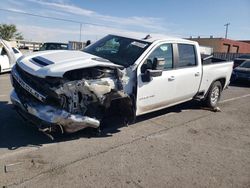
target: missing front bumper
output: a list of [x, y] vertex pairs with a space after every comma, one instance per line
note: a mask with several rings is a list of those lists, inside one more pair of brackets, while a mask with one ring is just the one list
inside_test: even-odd
[[33, 124], [39, 123], [36, 125], [40, 126], [41, 122], [48, 125], [56, 124], [61, 126], [65, 132], [70, 133], [76, 132], [83, 129], [88, 127], [97, 128], [100, 126], [100, 121], [96, 119], [90, 117], [78, 115], [79, 114], [72, 114], [60, 109], [56, 108], [52, 106], [33, 103], [31, 103], [23, 104], [20, 100], [15, 91], [16, 90], [13, 90], [10, 96], [13, 105], [18, 108], [19, 113], [24, 114], [28, 116], [33, 116], [33, 118], [39, 121], [32, 121]]

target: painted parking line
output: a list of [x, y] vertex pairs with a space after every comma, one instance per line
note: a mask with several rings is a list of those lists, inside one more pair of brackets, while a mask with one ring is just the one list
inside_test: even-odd
[[236, 100], [248, 97], [250, 97], [250, 94], [245, 95], [241, 96], [228, 99], [218, 102], [220, 103], [224, 103]]
[[7, 77], [0, 77], [0, 80], [9, 80], [10, 79], [9, 76], [5, 76]]

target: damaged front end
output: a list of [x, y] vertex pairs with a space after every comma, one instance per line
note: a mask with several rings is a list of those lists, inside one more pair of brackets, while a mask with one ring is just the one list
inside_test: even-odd
[[32, 75], [25, 71], [17, 64], [12, 70], [12, 82], [14, 89], [11, 94], [11, 100], [20, 115], [32, 123], [37, 125], [40, 130], [46, 133], [50, 133], [58, 131], [69, 133], [72, 133], [88, 127], [99, 128], [102, 120], [111, 106], [115, 104], [117, 108], [127, 121], [132, 121], [134, 117], [134, 107], [133, 102], [129, 94], [123, 90], [126, 84], [128, 84], [125, 69], [121, 70], [116, 67], [93, 67], [69, 71], [64, 74], [62, 78], [54, 77], [50, 77], [42, 78]]

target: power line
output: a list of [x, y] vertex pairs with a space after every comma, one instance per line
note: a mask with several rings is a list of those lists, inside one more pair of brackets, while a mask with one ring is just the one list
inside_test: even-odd
[[79, 38], [81, 43], [82, 35], [82, 25], [90, 25], [104, 27], [112, 27], [110, 26], [100, 24], [85, 22], [76, 21], [74, 20], [61, 18], [49, 16], [47, 16], [36, 14], [25, 12], [21, 12], [16, 10], [12, 10], [0, 8], [0, 11], [3, 11], [7, 12], [20, 14], [25, 15], [36, 17], [44, 18], [48, 19], [52, 19], [54, 20], [68, 22], [75, 23], [80, 25]]
[[26, 12], [22, 12], [14, 10], [4, 9], [0, 8], [0, 11], [10, 12], [12, 13], [16, 13], [20, 14], [27, 15], [31, 16], [44, 18], [57, 20], [60, 21], [70, 22], [80, 24], [92, 25], [106, 27], [111, 27], [109, 26], [100, 24], [87, 22], [76, 21], [74, 20], [61, 18], [49, 16], [47, 16], [36, 14]]

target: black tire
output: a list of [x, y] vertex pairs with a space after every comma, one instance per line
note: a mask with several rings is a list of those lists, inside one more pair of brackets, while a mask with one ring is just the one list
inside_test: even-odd
[[221, 82], [217, 81], [215, 82], [214, 82], [210, 88], [210, 89], [206, 97], [205, 102], [206, 106], [212, 108], [216, 108], [221, 96], [222, 87]]

